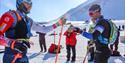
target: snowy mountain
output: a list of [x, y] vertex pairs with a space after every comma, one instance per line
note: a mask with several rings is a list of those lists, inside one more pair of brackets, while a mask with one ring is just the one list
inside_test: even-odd
[[89, 0], [85, 2], [74, 8], [70, 10], [66, 13], [67, 19], [71, 21], [83, 21], [84, 19], [84, 21], [89, 19], [88, 13], [88, 9], [91, 5], [96, 3], [101, 5], [102, 9], [102, 14], [106, 17], [104, 18], [119, 20], [125, 20], [125, 0]]

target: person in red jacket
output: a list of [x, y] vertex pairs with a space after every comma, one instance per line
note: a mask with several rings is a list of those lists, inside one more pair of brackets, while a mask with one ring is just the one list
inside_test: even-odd
[[66, 37], [66, 42], [67, 56], [67, 61], [70, 61], [71, 51], [71, 49], [73, 54], [71, 62], [75, 62], [76, 56], [76, 49], [75, 48], [77, 40], [76, 39], [77, 32], [74, 31], [73, 29], [74, 29], [72, 25], [67, 29], [69, 30], [66, 30], [64, 34]]

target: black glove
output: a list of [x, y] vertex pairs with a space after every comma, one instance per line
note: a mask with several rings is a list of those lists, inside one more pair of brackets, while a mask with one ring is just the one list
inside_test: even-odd
[[[15, 41], [14, 45], [12, 45], [11, 44], [11, 48], [13, 46], [14, 48], [13, 49], [18, 52], [22, 53], [26, 51], [27, 51], [28, 48], [30, 48], [30, 46], [29, 42], [23, 41]], [[12, 41], [12, 43], [13, 43], [13, 42]]]
[[76, 27], [74, 27], [74, 32], [81, 33], [83, 32], [80, 28]]

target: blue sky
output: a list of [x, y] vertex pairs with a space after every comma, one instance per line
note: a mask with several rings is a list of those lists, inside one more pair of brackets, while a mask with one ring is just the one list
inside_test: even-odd
[[[44, 21], [48, 21], [53, 20], [59, 17], [65, 13], [72, 8], [76, 7], [77, 6], [86, 1], [87, 0], [31, 0], [33, 1], [33, 5], [31, 11], [32, 12], [28, 15], [32, 18], [33, 18], [34, 21], [41, 21], [39, 22]], [[10, 9], [16, 9], [16, 3], [15, 5], [16, 1], [17, 0], [0, 0], [0, 16], [5, 12], [9, 10]]]

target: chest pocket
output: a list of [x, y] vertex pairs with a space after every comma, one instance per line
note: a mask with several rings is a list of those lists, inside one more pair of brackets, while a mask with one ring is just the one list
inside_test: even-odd
[[28, 33], [27, 29], [27, 25], [26, 25], [25, 21], [20, 21], [16, 24], [15, 31], [15, 37], [18, 38], [27, 38], [26, 34]]
[[15, 30], [16, 38], [30, 38], [32, 35], [31, 31], [32, 21], [30, 21], [31, 19], [30, 20], [27, 16], [25, 19], [27, 20], [22, 19], [22, 21], [19, 21], [16, 26]]

